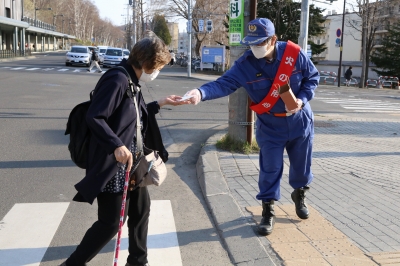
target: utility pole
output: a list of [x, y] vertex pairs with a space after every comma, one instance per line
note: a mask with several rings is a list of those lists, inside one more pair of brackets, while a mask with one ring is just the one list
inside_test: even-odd
[[191, 42], [192, 38], [192, 19], [191, 4], [191, 0], [188, 0], [188, 23], [187, 27], [188, 35], [188, 62], [187, 71], [188, 77], [191, 77], [191, 50], [192, 46]]
[[308, 34], [309, 14], [309, 0], [302, 0], [301, 5], [301, 11], [300, 30], [300, 34], [298, 40], [298, 45], [307, 53]]
[[133, 44], [132, 46], [136, 44], [136, 0], [132, 0], [132, 12], [133, 10], [132, 17], [132, 28]]
[[[229, 112], [229, 120], [228, 135], [235, 140], [251, 143], [253, 138], [254, 120], [253, 122], [254, 113], [249, 108], [249, 98], [245, 88], [239, 88], [237, 91], [229, 96], [229, 102], [228, 106]], [[257, 4], [256, 0], [249, 0], [251, 1], [244, 0], [238, 1], [230, 0], [230, 19], [239, 19], [244, 14], [244, 18], [242, 22], [244, 29], [247, 29], [248, 22], [256, 17], [256, 8]], [[250, 47], [235, 44], [237, 45], [231, 45], [230, 50], [230, 64], [233, 65], [234, 63]], [[244, 36], [240, 34], [239, 38], [243, 39]], [[248, 30], [244, 30], [245, 35]], [[231, 34], [230, 38], [232, 38]]]
[[339, 60], [338, 77], [338, 87], [340, 87], [341, 79], [342, 60], [343, 47], [344, 31], [345, 11], [346, 1], [346, 0], [344, 0], [343, 10], [342, 21], [341, 37], [340, 50]]
[[367, 46], [366, 41], [367, 43], [367, 33], [368, 29], [367, 25], [368, 21], [368, 17], [367, 15], [369, 11], [369, 0], [366, 0], [366, 2], [363, 6], [363, 10], [362, 21], [363, 25], [362, 30], [362, 54], [363, 56], [362, 63], [361, 80], [359, 86], [360, 88], [364, 88], [365, 84], [366, 70], [367, 65], [366, 64], [367, 55], [366, 50]]

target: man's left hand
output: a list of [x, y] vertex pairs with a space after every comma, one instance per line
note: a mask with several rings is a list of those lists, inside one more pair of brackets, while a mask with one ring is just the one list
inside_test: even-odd
[[292, 110], [287, 110], [286, 104], [285, 107], [286, 111], [290, 113], [294, 113], [293, 114], [297, 112], [302, 109], [303, 101], [301, 99], [297, 99], [297, 108], [296, 108]]

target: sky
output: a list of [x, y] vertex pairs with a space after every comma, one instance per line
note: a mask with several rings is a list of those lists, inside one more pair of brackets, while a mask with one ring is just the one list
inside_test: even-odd
[[[109, 18], [115, 26], [116, 25], [121, 25], [125, 24], [125, 21], [127, 13], [127, 5], [129, 1], [130, 0], [112, 0], [114, 1], [106, 0], [92, 0], [99, 10], [101, 18], [106, 19], [104, 18]], [[181, 32], [186, 31], [186, 20], [182, 19], [175, 21], [179, 23], [179, 31]], [[132, 15], [132, 11], [130, 8], [130, 16]]]
[[[114, 1], [106, 0], [93, 0], [94, 3], [98, 8], [100, 12], [100, 17], [104, 19], [108, 18], [116, 25], [121, 25], [125, 24], [125, 20], [127, 13], [127, 5], [130, 0], [112, 0]], [[318, 0], [318, 2], [310, 0], [310, 4], [314, 4], [319, 7], [326, 9], [325, 13], [326, 15], [327, 11], [336, 10], [338, 14], [341, 14], [343, 10], [343, 0], [333, 1], [332, 4], [329, 4], [329, 1], [323, 0]], [[179, 24], [179, 32], [186, 32], [186, 20], [182, 19], [177, 21]], [[347, 7], [351, 12], [351, 7], [347, 5], [346, 9]]]

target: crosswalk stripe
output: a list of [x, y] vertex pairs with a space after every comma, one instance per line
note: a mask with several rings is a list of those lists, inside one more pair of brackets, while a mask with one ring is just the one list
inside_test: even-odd
[[29, 71], [41, 69], [39, 68], [28, 68], [30, 69], [25, 69]]
[[43, 69], [43, 71], [47, 71], [55, 69], [53, 68], [47, 68]]
[[11, 68], [10, 70], [17, 70], [26, 69], [26, 67], [19, 67], [15, 68]]
[[0, 223], [0, 266], [22, 265], [37, 266], [39, 265], [69, 205], [69, 202], [60, 202], [58, 203], [31, 203], [15, 204], [11, 210], [6, 215]]
[[82, 70], [76, 69], [72, 72], [82, 72], [80, 71]]
[[[150, 265], [168, 265], [181, 266], [182, 262], [176, 230], [172, 208], [171, 204], [169, 200], [151, 200], [151, 209], [149, 221], [148, 238], [148, 260]], [[118, 265], [124, 265], [128, 256], [128, 233], [127, 222], [123, 227], [120, 250], [121, 249], [118, 260]]]
[[59, 69], [58, 71], [65, 72], [63, 71], [68, 71], [70, 69]]
[[379, 100], [357, 99], [356, 98], [352, 99], [343, 99], [327, 97], [326, 98], [322, 97], [316, 97], [316, 99], [320, 100], [326, 103], [339, 104], [342, 108], [351, 110], [355, 110], [359, 112], [377, 112], [375, 113], [383, 112], [390, 113], [388, 112], [396, 113], [400, 111], [400, 103], [395, 103], [387, 102]]
[[[57, 230], [69, 205], [69, 202], [60, 202], [56, 203], [31, 203], [15, 204], [0, 222], [0, 266], [39, 266], [41, 261]], [[151, 203], [151, 211], [149, 221], [148, 242], [148, 258], [149, 264], [157, 266], [166, 265], [182, 266], [182, 262], [176, 230], [172, 207], [169, 200], [153, 200]], [[127, 222], [123, 227], [118, 265], [122, 266], [125, 265], [128, 255], [128, 233]], [[113, 258], [110, 257], [110, 265]]]

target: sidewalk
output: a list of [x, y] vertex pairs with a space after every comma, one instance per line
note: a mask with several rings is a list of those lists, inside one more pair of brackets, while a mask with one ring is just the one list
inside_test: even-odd
[[311, 215], [308, 220], [301, 220], [297, 218], [290, 194], [293, 190], [288, 183], [288, 156], [284, 155], [285, 166], [281, 186], [282, 199], [276, 203], [277, 222], [273, 233], [265, 238], [256, 234], [256, 224], [261, 218], [261, 203], [255, 199], [258, 190], [259, 154], [246, 155], [217, 150], [214, 144], [227, 132], [222, 132], [210, 138], [203, 148], [197, 163], [197, 175], [217, 228], [234, 265], [364, 265], [400, 265], [400, 165], [400, 120], [372, 120], [333, 118], [324, 118], [315, 113], [315, 135], [313, 157], [313, 166], [314, 180], [307, 195], [307, 200]]

